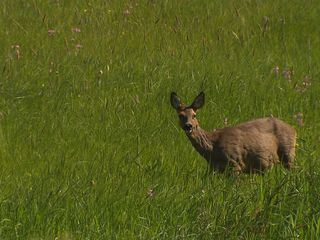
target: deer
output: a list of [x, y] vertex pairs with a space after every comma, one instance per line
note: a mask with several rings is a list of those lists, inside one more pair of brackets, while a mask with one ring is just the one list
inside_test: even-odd
[[226, 172], [227, 168], [233, 173], [237, 175], [241, 173], [263, 173], [276, 164], [280, 163], [287, 169], [291, 169], [295, 160], [296, 131], [293, 127], [281, 120], [272, 116], [270, 117], [260, 118], [232, 126], [206, 131], [201, 128], [196, 117], [198, 110], [203, 107], [205, 100], [205, 95], [203, 91], [195, 98], [191, 105], [187, 106], [182, 102], [175, 92], [172, 92], [170, 99], [171, 104], [178, 114], [180, 125], [196, 151], [208, 162], [210, 171], [221, 172]]

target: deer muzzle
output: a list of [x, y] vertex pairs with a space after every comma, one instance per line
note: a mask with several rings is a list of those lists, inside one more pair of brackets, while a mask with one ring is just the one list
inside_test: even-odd
[[192, 125], [188, 123], [184, 125], [186, 126], [183, 127], [183, 130], [187, 133], [191, 133], [193, 129]]

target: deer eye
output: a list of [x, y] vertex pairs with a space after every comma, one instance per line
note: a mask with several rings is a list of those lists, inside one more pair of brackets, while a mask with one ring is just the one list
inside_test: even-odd
[[195, 113], [192, 117], [192, 119], [195, 119], [196, 118], [196, 114]]

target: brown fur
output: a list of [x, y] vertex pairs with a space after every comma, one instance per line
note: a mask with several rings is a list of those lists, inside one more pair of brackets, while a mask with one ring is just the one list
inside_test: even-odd
[[254, 120], [232, 127], [228, 127], [208, 132], [200, 128], [199, 124], [195, 117], [196, 112], [204, 103], [204, 94], [202, 93], [197, 97], [191, 106], [185, 107], [175, 93], [171, 93], [171, 103], [180, 117], [180, 125], [185, 130], [186, 134], [197, 152], [206, 159], [212, 169], [223, 173], [229, 167], [237, 174], [243, 172], [247, 173], [252, 172], [260, 172], [270, 168], [276, 163], [280, 162], [288, 169], [292, 166], [295, 156], [296, 133], [295, 129], [286, 123], [274, 117], [264, 118]]

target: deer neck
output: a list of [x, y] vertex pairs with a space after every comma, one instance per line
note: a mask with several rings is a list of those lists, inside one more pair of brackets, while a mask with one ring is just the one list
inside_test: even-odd
[[208, 132], [204, 130], [199, 127], [198, 127], [194, 130], [193, 130], [191, 134], [187, 135], [193, 146], [199, 153], [204, 154], [213, 150], [213, 148], [212, 133]]

